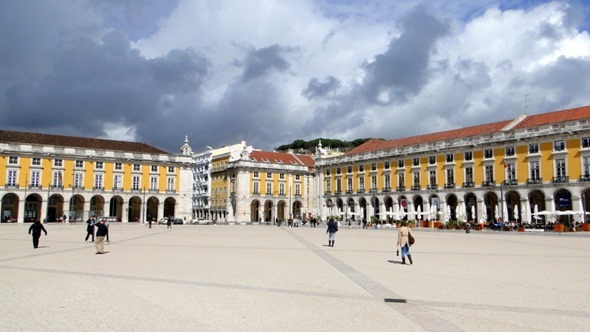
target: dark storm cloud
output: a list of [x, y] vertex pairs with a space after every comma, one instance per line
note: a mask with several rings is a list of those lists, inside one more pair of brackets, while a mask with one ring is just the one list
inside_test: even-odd
[[341, 82], [333, 76], [329, 76], [320, 81], [318, 78], [311, 78], [308, 83], [307, 87], [302, 91], [302, 95], [309, 100], [324, 97], [332, 92], [336, 91], [341, 85]]
[[[173, 105], [185, 99], [187, 95], [198, 94], [203, 80], [208, 72], [209, 62], [191, 50], [173, 50], [164, 56], [149, 60], [141, 56], [137, 50], [131, 48], [129, 40], [121, 33], [113, 32], [103, 37], [101, 42], [97, 43], [89, 39], [79, 39], [69, 42], [52, 60], [52, 72], [39, 79], [18, 82], [6, 89], [6, 109], [0, 116], [0, 120], [4, 125], [28, 129], [35, 128], [50, 132], [60, 132], [64, 124], [70, 124], [67, 134], [87, 136], [104, 136], [103, 125], [107, 122], [143, 128], [150, 127], [154, 130], [161, 130], [162, 115], [166, 115], [169, 126], [174, 122], [183, 123], [188, 119], [168, 113], [172, 111], [183, 112]], [[168, 141], [158, 141], [153, 132], [144, 132], [138, 131], [139, 138], [167, 149], [176, 148], [177, 142], [167, 147]]]
[[432, 16], [426, 13], [424, 7], [419, 6], [402, 19], [402, 34], [391, 41], [386, 52], [375, 57], [375, 61], [365, 65], [366, 77], [363, 84], [366, 99], [373, 103], [384, 103], [378, 99], [383, 91], [388, 94], [390, 100], [405, 101], [411, 95], [418, 93], [429, 77], [428, 66], [430, 55], [438, 38], [446, 34], [449, 28], [447, 24], [441, 22]]
[[289, 50], [278, 45], [273, 45], [271, 46], [251, 51], [243, 62], [236, 62], [240, 65], [245, 68], [244, 69], [242, 77], [243, 81], [247, 81], [258, 78], [265, 75], [274, 70], [281, 72], [285, 71], [289, 68], [289, 64], [285, 58], [284, 53]]
[[554, 110], [564, 105], [573, 105], [578, 106], [583, 105], [579, 103], [587, 104], [587, 96], [590, 89], [590, 81], [586, 78], [590, 76], [590, 58], [567, 58], [562, 56], [556, 61], [545, 66], [532, 75], [530, 81], [530, 86], [534, 89], [538, 89], [545, 91], [543, 96], [539, 96], [536, 98], [545, 100], [545, 105], [539, 109], [546, 110]]

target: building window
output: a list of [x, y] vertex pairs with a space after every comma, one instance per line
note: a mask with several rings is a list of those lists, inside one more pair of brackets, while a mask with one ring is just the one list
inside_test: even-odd
[[365, 165], [359, 165], [359, 172], [364, 172], [365, 167], [363, 166]]
[[371, 171], [376, 171], [377, 169], [377, 163], [372, 163], [371, 166]]
[[529, 154], [535, 154], [539, 153], [539, 147], [537, 143], [531, 143], [533, 144], [529, 144], [529, 150], [528, 148]]
[[266, 186], [266, 195], [272, 195], [272, 183], [267, 183]]
[[554, 151], [561, 151], [565, 150], [565, 141], [563, 140], [558, 140], [554, 142]]
[[331, 183], [330, 179], [327, 179], [326, 182], [326, 190], [327, 192], [331, 192]]
[[54, 162], [54, 167], [62, 167], [63, 165], [63, 160], [61, 159], [55, 159]]
[[359, 180], [359, 189], [360, 191], [364, 191], [365, 189], [364, 181], [364, 177], [360, 177]]
[[341, 169], [342, 168], [338, 167], [336, 169], [336, 175], [340, 175], [341, 173]]
[[391, 187], [391, 179], [389, 174], [385, 175], [384, 176], [384, 185], [386, 189], [390, 189]]
[[510, 183], [514, 181], [516, 181], [515, 169], [515, 165], [513, 164], [507, 164], [505, 169], [506, 171], [506, 178]]
[[508, 156], [514, 156], [515, 154], [515, 148], [513, 147], [506, 147], [505, 151], [505, 155]]
[[493, 158], [493, 150], [491, 149], [485, 149], [484, 152], [484, 157], [485, 159], [489, 159]]
[[398, 176], [398, 186], [401, 187], [405, 187], [405, 174], [403, 173], [399, 173]]
[[150, 190], [153, 191], [157, 191], [158, 189], [158, 177], [152, 176], [154, 177], [150, 177]]
[[81, 189], [83, 186], [83, 173], [74, 173], [74, 187], [77, 188]]
[[377, 191], [377, 176], [372, 176], [371, 179], [371, 190], [375, 191], [376, 189]]
[[326, 176], [330, 176], [331, 175], [331, 171], [328, 167], [328, 169], [326, 169]]
[[565, 159], [558, 159], [556, 160], [555, 161], [555, 176], [559, 178], [562, 178], [567, 176], [566, 168], [566, 164]]
[[8, 163], [11, 165], [17, 165], [18, 163], [18, 157], [14, 156], [10, 156], [9, 159]]
[[485, 181], [488, 182], [494, 182], [494, 169], [493, 165], [486, 165], [485, 168]]
[[452, 154], [446, 154], [446, 162], [449, 163], [453, 163], [454, 161], [454, 155]]
[[464, 153], [464, 157], [465, 161], [472, 161], [473, 159], [473, 153], [470, 151]]
[[268, 179], [272, 179], [272, 173], [271, 172], [267, 172], [266, 174], [266, 178]]
[[446, 183], [449, 184], [453, 184], [455, 183], [454, 176], [454, 169], [450, 168], [446, 170]]
[[352, 173], [352, 166], [347, 166], [347, 173], [350, 174]]
[[429, 172], [429, 184], [432, 186], [437, 184], [436, 174], [436, 170], [432, 170], [430, 171]]
[[279, 173], [279, 179], [284, 180], [285, 178], [285, 174], [283, 173]]
[[95, 174], [94, 184], [94, 188], [97, 189], [102, 189], [103, 187], [103, 174]]
[[137, 171], [136, 172], [141, 170], [141, 168], [140, 164], [133, 164], [133, 168], [132, 166], [133, 171]]
[[539, 180], [540, 178], [540, 166], [538, 161], [532, 161], [529, 163], [530, 173], [530, 178], [533, 180]]
[[31, 181], [30, 185], [33, 187], [39, 187], [40, 185], [40, 171], [32, 171], [31, 174]]
[[583, 177], [587, 179], [590, 178], [590, 157], [586, 156], [582, 158], [583, 162], [583, 168], [582, 173]]
[[98, 160], [95, 164], [96, 169], [103, 169], [104, 165], [103, 162], [99, 161]]
[[260, 172], [256, 171], [254, 172], [253, 173], [253, 177], [255, 178], [259, 178], [259, 173]]
[[412, 165], [414, 166], [418, 166], [420, 165], [420, 161], [419, 158], [413, 158]]
[[337, 179], [336, 182], [336, 191], [337, 193], [341, 193], [342, 191], [341, 179]]
[[301, 196], [301, 184], [297, 183], [296, 185], [295, 183], [295, 196]]
[[582, 139], [582, 148], [590, 148], [590, 137], [585, 137], [583, 138]]
[[416, 187], [420, 186], [420, 172], [413, 172], [413, 186]]
[[15, 170], [9, 170], [8, 172], [7, 185], [13, 187], [15, 187], [17, 184], [17, 171]]
[[285, 185], [284, 183], [280, 183], [279, 186], [279, 195], [281, 196], [285, 196]]
[[118, 162], [114, 164], [114, 169], [117, 170], [121, 170], [123, 169], [122, 165], [123, 164]]
[[175, 173], [175, 167], [173, 166], [169, 166], [168, 169], [168, 173]]
[[301, 177], [298, 173], [296, 176], [295, 174], [295, 180], [298, 181], [302, 178]]
[[53, 173], [53, 186], [62, 188], [61, 187], [63, 186], [63, 180], [61, 171], [59, 171]]
[[474, 181], [473, 173], [473, 169], [472, 167], [468, 167], [466, 168], [465, 169], [465, 179], [467, 183], [473, 183]]
[[385, 161], [384, 164], [384, 169], [390, 169], [390, 163], [389, 161]]
[[121, 174], [117, 174], [115, 175], [114, 176], [114, 180], [113, 189], [116, 190], [121, 190], [122, 188], [122, 176]]
[[348, 178], [347, 181], [347, 193], [351, 193], [353, 189], [353, 180], [352, 178]]
[[398, 168], [403, 168], [405, 167], [404, 162], [404, 160], [398, 160], [397, 165], [398, 163]]
[[140, 190], [140, 176], [134, 175], [132, 178], [132, 187], [131, 189], [136, 191], [139, 190]]
[[253, 193], [254, 195], [258, 195], [259, 193], [259, 184], [258, 182], [254, 182], [253, 185]]
[[41, 164], [41, 159], [39, 158], [32, 158], [32, 165], [35, 166], [40, 166]]
[[84, 166], [84, 162], [81, 160], [76, 160], [75, 163], [75, 168], [82, 169]]
[[158, 166], [156, 165], [151, 165], [151, 172], [157, 172], [158, 170]]
[[429, 165], [433, 165], [436, 164], [436, 157], [434, 156], [429, 156], [428, 161]]
[[168, 179], [167, 177], [167, 191], [171, 192], [175, 192], [175, 179], [173, 177], [169, 177]]

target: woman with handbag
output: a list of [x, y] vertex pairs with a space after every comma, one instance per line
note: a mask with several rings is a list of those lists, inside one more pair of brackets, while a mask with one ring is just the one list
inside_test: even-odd
[[402, 264], [405, 264], [405, 257], [407, 256], [410, 264], [413, 264], [412, 258], [410, 253], [409, 248], [414, 241], [409, 228], [406, 221], [402, 221], [400, 226], [398, 230], [398, 235], [397, 246], [401, 248], [402, 260]]

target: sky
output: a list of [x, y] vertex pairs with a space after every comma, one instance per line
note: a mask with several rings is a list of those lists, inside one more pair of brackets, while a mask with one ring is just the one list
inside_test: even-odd
[[194, 152], [244, 142], [248, 145], [267, 151], [296, 140], [312, 140], [320, 137], [349, 141], [368, 137], [393, 139], [512, 119], [524, 113], [535, 114], [590, 105], [590, 5], [586, 1], [440, 0], [413, 1], [365, 0], [1, 0], [0, 9], [0, 129], [144, 142], [172, 153], [179, 153], [186, 136]]

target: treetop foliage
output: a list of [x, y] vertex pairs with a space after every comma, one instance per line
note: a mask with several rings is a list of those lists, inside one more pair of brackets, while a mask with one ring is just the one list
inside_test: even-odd
[[333, 149], [339, 148], [341, 150], [349, 150], [354, 148], [372, 139], [373, 138], [368, 138], [356, 139], [352, 141], [344, 141], [337, 139], [317, 138], [309, 141], [305, 141], [301, 139], [298, 139], [289, 144], [282, 145], [276, 148], [276, 151], [282, 152], [290, 150], [300, 150], [315, 151], [316, 146], [317, 147], [320, 140], [324, 148], [329, 147]]

